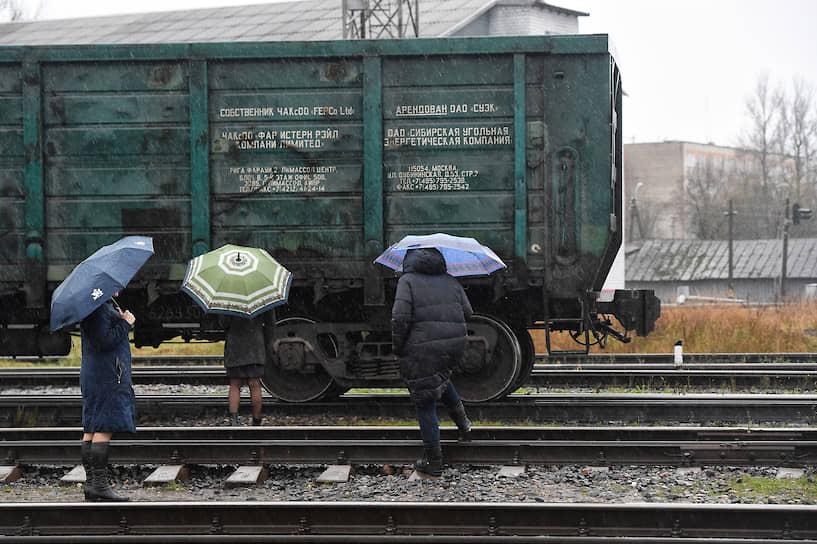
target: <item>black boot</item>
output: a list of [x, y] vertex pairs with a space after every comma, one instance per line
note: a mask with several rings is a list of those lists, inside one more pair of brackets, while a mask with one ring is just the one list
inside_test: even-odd
[[432, 445], [424, 445], [424, 454], [423, 458], [416, 461], [415, 468], [416, 471], [428, 476], [431, 476], [436, 478], [441, 476], [442, 472], [442, 454], [440, 444], [439, 443]]
[[234, 412], [230, 412], [230, 425], [233, 426], [239, 426], [240, 422], [238, 413]]
[[461, 442], [471, 442], [471, 429], [472, 427], [471, 422], [468, 418], [462, 403], [460, 402], [457, 406], [450, 410], [450, 416], [459, 429], [458, 440]]
[[89, 500], [88, 490], [91, 481], [92, 467], [92, 459], [91, 448], [92, 442], [89, 440], [83, 440], [81, 446], [81, 457], [82, 463], [85, 473], [85, 480], [84, 489], [85, 499]]
[[255, 418], [257, 417], [253, 416], [252, 419], [252, 426], [260, 426], [262, 422], [262, 417]]
[[90, 486], [86, 485], [86, 500], [93, 502], [120, 502], [129, 501], [128, 497], [118, 495], [112, 489], [109, 482], [108, 467], [108, 460], [109, 442], [94, 442], [91, 447], [92, 457], [92, 465]]

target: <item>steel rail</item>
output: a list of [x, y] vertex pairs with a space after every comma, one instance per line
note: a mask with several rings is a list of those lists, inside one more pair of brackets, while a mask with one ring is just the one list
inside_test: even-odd
[[767, 374], [782, 373], [814, 372], [817, 368], [817, 364], [808, 362], [804, 363], [691, 363], [678, 366], [671, 363], [628, 364], [614, 363], [590, 363], [562, 364], [542, 363], [534, 365], [533, 370], [542, 372], [557, 371], [568, 372], [573, 371], [577, 372], [594, 371], [623, 371], [674, 372], [694, 371], [709, 372], [733, 372], [756, 373], [766, 372]]
[[[633, 388], [698, 387], [717, 387], [724, 388], [747, 387], [816, 389], [817, 385], [817, 364], [807, 363], [780, 364], [776, 363], [720, 363], [689, 365], [679, 368], [671, 364], [657, 364], [626, 366], [615, 363], [611, 364], [562, 365], [558, 364], [536, 364], [525, 385], [541, 387], [629, 387]], [[173, 385], [223, 385], [227, 382], [223, 368], [207, 365], [190, 366], [176, 365], [172, 366], [133, 366], [133, 380], [135, 384], [148, 385], [158, 384]], [[0, 384], [6, 387], [79, 387], [79, 367], [6, 367], [0, 369]]]
[[[551, 355], [544, 353], [535, 353], [536, 362], [543, 364], [604, 364], [613, 363], [622, 365], [649, 364], [674, 364], [674, 355], [669, 349], [667, 353], [603, 353], [597, 354], [567, 353]], [[684, 353], [683, 358], [684, 364], [741, 363], [766, 363], [817, 364], [817, 353], [809, 352], [792, 352], [750, 353]], [[133, 355], [133, 365], [155, 366], [182, 365], [223, 365], [223, 358], [219, 355]], [[27, 363], [59, 365], [64, 361], [64, 357], [51, 357], [21, 356], [6, 360]]]
[[765, 390], [781, 389], [808, 390], [817, 389], [817, 367], [810, 364], [803, 364], [809, 369], [741, 368], [696, 369], [684, 368], [642, 368], [602, 368], [558, 368], [559, 365], [537, 365], [526, 382], [527, 386], [558, 388], [583, 387], [599, 389], [621, 387], [652, 390], [670, 388], [677, 389], [681, 388], [688, 389], [713, 388], [731, 390], [737, 388], [761, 388]]
[[[163, 384], [174, 385], [181, 384], [204, 385], [225, 385], [228, 381], [223, 367], [211, 365], [174, 365], [142, 366], [134, 365], [132, 369], [133, 383], [138, 384]], [[80, 367], [49, 367], [8, 367], [0, 368], [0, 383], [7, 387], [18, 387], [27, 386], [78, 387]]]
[[[562, 465], [585, 464], [600, 466], [638, 464], [670, 466], [808, 466], [817, 463], [817, 442], [780, 442], [762, 441], [714, 443], [706, 442], [547, 441], [528, 444], [515, 441], [475, 441], [468, 444], [449, 442], [443, 443], [443, 453], [447, 463], [483, 465]], [[391, 441], [367, 441], [251, 440], [145, 441], [118, 439], [111, 445], [110, 462], [117, 464], [197, 464], [201, 465], [240, 464], [368, 465], [373, 464], [413, 464], [422, 448], [421, 440]], [[5, 463], [29, 465], [58, 464], [79, 460], [78, 439], [67, 441], [20, 441], [0, 444], [0, 455]]]
[[[679, 367], [670, 362], [655, 362], [643, 363], [636, 361], [623, 362], [570, 361], [566, 362], [539, 362], [532, 368], [540, 370], [582, 371], [587, 370], [644, 370], [667, 371], [683, 369], [688, 370], [720, 371], [747, 370], [760, 371], [767, 370], [775, 372], [786, 371], [806, 371], [817, 369], [817, 362], [721, 362], [713, 361], [684, 363]], [[194, 377], [199, 374], [207, 376], [224, 376], [224, 369], [221, 365], [201, 364], [135, 364], [133, 366], [134, 373], [142, 374], [146, 379], [177, 375]], [[0, 367], [0, 377], [7, 379], [24, 379], [30, 377], [79, 378], [79, 366], [29, 366], [15, 367]]]
[[[562, 440], [679, 441], [701, 441], [720, 442], [769, 440], [774, 441], [817, 441], [817, 427], [766, 427], [634, 426], [521, 426], [475, 425], [470, 433], [473, 440], [521, 441], [526, 442]], [[257, 440], [261, 439], [330, 441], [335, 440], [413, 440], [418, 438], [418, 426], [397, 426], [377, 425], [373, 426], [317, 425], [287, 425], [283, 426], [258, 426], [164, 427], [138, 426], [136, 433], [120, 435], [136, 440]], [[38, 428], [0, 428], [0, 442], [35, 440], [39, 441], [76, 439], [83, 432], [81, 427], [42, 427]], [[442, 441], [458, 440], [458, 430], [450, 424], [440, 427]]]
[[[683, 353], [683, 365], [740, 364], [752, 363], [757, 364], [762, 363], [817, 364], [817, 353], [777, 352], [779, 353]], [[535, 355], [537, 363], [570, 365], [581, 364], [608, 364], [627, 365], [674, 364], [674, 355], [671, 350], [672, 346], [668, 346], [668, 353], [646, 354], [566, 354], [548, 355], [540, 352]]]
[[[415, 502], [207, 502], [60, 503], [9, 503], [0, 508], [0, 534], [9, 536], [3, 542], [64, 542], [74, 535], [92, 536], [110, 541], [153, 542], [229, 541], [234, 542], [284, 541], [321, 542], [346, 540], [388, 542], [420, 542], [415, 537], [448, 542], [627, 542], [700, 542], [716, 538], [719, 544], [727, 542], [778, 542], [782, 541], [817, 542], [817, 507], [781, 505], [660, 504], [650, 503], [612, 504], [566, 503], [440, 503]], [[484, 540], [462, 540], [457, 537], [480, 537]]]
[[[132, 361], [134, 365], [157, 366], [169, 366], [178, 365], [182, 366], [191, 365], [223, 365], [223, 357], [219, 355], [192, 355], [133, 355]], [[42, 357], [34, 356], [20, 356], [4, 359], [7, 361], [16, 361], [29, 364], [60, 365], [65, 361], [65, 358], [60, 356], [46, 356]]]
[[[795, 439], [791, 430], [737, 433], [733, 430], [708, 429], [696, 435], [693, 429], [683, 429], [676, 433], [666, 427], [652, 433], [646, 428], [634, 430], [618, 429], [618, 433], [605, 429], [587, 428], [548, 434], [539, 428], [478, 429], [475, 440], [464, 444], [450, 438], [442, 442], [446, 461], [453, 464], [507, 465], [520, 464], [553, 465], [592, 464], [598, 466], [636, 464], [697, 466], [702, 465], [808, 466], [817, 462], [817, 431], [802, 430]], [[359, 429], [340, 427], [316, 431], [306, 427], [300, 427], [301, 435], [283, 428], [272, 428], [250, 432], [219, 433], [220, 428], [203, 429], [189, 428], [166, 431], [156, 427], [115, 441], [111, 448], [111, 462], [122, 464], [320, 464], [351, 464], [412, 463], [421, 445], [417, 429], [402, 428], [389, 432], [377, 427]], [[0, 456], [8, 464], [32, 465], [77, 463], [79, 459], [78, 430], [68, 439], [64, 430], [41, 429], [28, 433], [17, 429], [0, 434]]]
[[[625, 394], [584, 393], [580, 394], [546, 394], [512, 395], [501, 401], [468, 405], [469, 418], [480, 421], [581, 424], [671, 424], [720, 425], [725, 424], [764, 424], [817, 425], [817, 399], [814, 395], [762, 394], [725, 395], [717, 394]], [[284, 403], [268, 399], [264, 404], [265, 415], [296, 417], [381, 417], [413, 420], [416, 416], [415, 409], [407, 394], [344, 395], [337, 400], [308, 403]], [[18, 427], [78, 425], [81, 419], [81, 397], [77, 395], [2, 395], [0, 399], [0, 427]], [[136, 409], [139, 416], [160, 421], [172, 416], [185, 418], [216, 417], [226, 414], [226, 395], [179, 395], [136, 395]]]
[[[662, 387], [695, 386], [788, 387], [817, 388], [817, 354], [688, 354], [680, 367], [675, 365], [670, 354], [567, 355], [553, 356], [537, 355], [537, 363], [526, 385], [557, 387], [582, 386], [643, 386]], [[221, 356], [170, 356], [154, 357], [140, 356], [134, 358], [134, 382], [138, 384], [178, 384], [211, 385], [223, 384], [225, 380]], [[79, 367], [29, 366], [0, 368], [0, 383], [8, 387], [41, 386], [73, 387], [78, 385]], [[45, 362], [57, 360], [49, 357], [40, 361]]]

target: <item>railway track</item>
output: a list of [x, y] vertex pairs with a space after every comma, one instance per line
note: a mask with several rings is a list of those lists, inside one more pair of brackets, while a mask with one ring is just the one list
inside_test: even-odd
[[[751, 353], [687, 353], [683, 355], [683, 365], [721, 363], [732, 364], [737, 363], [817, 363], [817, 353], [805, 352], [785, 352]], [[566, 353], [550, 355], [543, 353], [535, 353], [536, 360], [541, 363], [564, 364], [589, 363], [596, 364], [612, 363], [627, 364], [671, 364], [675, 361], [673, 353], [632, 354], [624, 353], [614, 354], [610, 353], [600, 354]], [[134, 365], [222, 365], [222, 357], [218, 355], [133, 355]], [[65, 359], [61, 357], [51, 357], [21, 356], [7, 360], [27, 363], [50, 364], [61, 364]]]
[[[670, 354], [597, 355], [566, 355], [551, 357], [540, 355], [526, 386], [562, 388], [572, 387], [603, 388], [627, 387], [641, 389], [715, 388], [729, 390], [758, 388], [796, 390], [817, 390], [817, 354], [782, 354], [692, 354], [687, 356], [681, 366], [675, 366]], [[220, 357], [208, 356], [191, 357], [177, 356], [153, 358], [137, 357], [134, 361], [133, 375], [134, 383], [146, 385], [155, 384], [224, 385], [225, 379]], [[0, 384], [6, 387], [76, 387], [79, 380], [79, 367], [39, 366], [0, 368]], [[53, 365], [57, 360], [44, 359], [42, 364]]]
[[[480, 421], [543, 424], [649, 424], [738, 425], [817, 425], [817, 396], [802, 394], [642, 394], [567, 393], [563, 394], [514, 394], [503, 400], [468, 405], [470, 419]], [[346, 394], [335, 400], [300, 404], [278, 402], [267, 398], [264, 403], [264, 414], [268, 416], [296, 418], [300, 417], [373, 419], [380, 418], [413, 420], [416, 416], [414, 406], [407, 394]], [[29, 394], [0, 396], [0, 427], [79, 426], [82, 408], [80, 395]], [[227, 395], [179, 395], [136, 395], [136, 409], [142, 423], [171, 421], [175, 418], [193, 419], [225, 416]]]
[[[545, 463], [711, 465], [764, 464], [797, 467], [814, 463], [813, 433], [807, 429], [758, 429], [757, 424], [815, 425], [817, 418], [817, 402], [811, 396], [762, 394], [740, 395], [678, 394], [693, 387], [757, 387], [763, 390], [814, 389], [812, 376], [817, 375], [817, 358], [810, 354], [687, 355], [681, 368], [675, 366], [668, 355], [538, 357], [529, 387], [619, 387], [676, 390], [674, 394], [578, 394], [514, 395], [503, 401], [469, 406], [469, 413], [475, 420], [548, 424], [603, 425], [590, 432], [581, 427], [551, 427], [519, 433], [516, 428], [478, 427], [472, 445], [457, 444], [451, 427], [441, 429], [447, 462], [481, 464]], [[733, 524], [724, 525], [719, 515], [713, 516], [711, 530], [696, 524], [707, 516], [705, 505], [686, 505], [686, 514], [667, 514], [673, 521], [657, 522], [654, 511], [637, 505], [588, 505], [593, 511], [572, 526], [531, 524], [520, 530], [504, 521], [491, 526], [492, 504], [479, 503], [473, 506], [481, 524], [429, 534], [405, 521], [385, 522], [361, 528], [305, 523], [304, 519], [324, 519], [323, 504], [313, 504], [299, 520], [268, 528], [263, 521], [248, 535], [233, 527], [226, 512], [197, 520], [198, 504], [179, 505], [179, 517], [192, 520], [192, 529], [181, 522], [167, 533], [160, 512], [153, 518], [148, 505], [137, 515], [109, 505], [95, 505], [101, 514], [86, 526], [66, 527], [59, 518], [79, 519], [78, 511], [90, 505], [61, 503], [28, 510], [16, 508], [2, 524], [5, 536], [27, 542], [71, 540], [72, 534], [107, 542], [137, 538], [142, 542], [237, 542], [268, 541], [267, 535], [276, 535], [275, 541], [345, 541], [352, 533], [362, 542], [387, 540], [481, 542], [503, 535], [507, 541], [556, 541], [599, 542], [659, 542], [683, 536], [689, 542], [719, 538], [718, 542], [737, 542], [748, 537], [767, 541], [816, 538], [807, 527], [798, 527], [789, 507], [760, 506], [756, 509], [737, 507]], [[218, 427], [189, 434], [181, 427], [151, 428], [140, 426], [138, 435], [112, 443], [112, 463], [165, 464], [173, 460], [204, 463], [412, 463], [419, 445], [416, 428], [381, 428], [342, 438], [333, 428], [311, 427], [302, 437], [298, 427]], [[78, 395], [5, 395], [0, 396], [0, 423], [5, 459], [24, 465], [77, 463], [81, 403]], [[288, 404], [265, 398], [265, 416], [305, 416], [414, 419], [414, 408], [405, 394], [379, 395], [347, 394], [332, 402]], [[137, 384], [224, 385], [220, 357], [136, 358], [133, 375]], [[137, 395], [139, 416], [160, 423], [170, 414], [179, 418], [218, 417], [224, 414], [226, 399], [221, 395]], [[78, 386], [78, 367], [31, 366], [0, 369], [2, 387]], [[671, 425], [688, 424], [696, 427], [651, 428], [617, 427], [645, 422]], [[444, 504], [422, 503], [423, 520]], [[260, 517], [286, 519], [287, 514], [268, 510]], [[746, 426], [710, 429], [698, 426], [725, 424]], [[60, 425], [42, 433], [33, 425]], [[768, 515], [763, 528], [747, 529]], [[390, 511], [383, 518], [404, 516]], [[329, 510], [343, 503], [326, 503]], [[558, 520], [572, 514], [553, 514]], [[433, 524], [444, 529], [446, 520]], [[623, 516], [620, 524], [610, 516]], [[162, 535], [144, 528], [155, 527]]]
[[112, 504], [67, 503], [7, 504], [0, 511], [0, 533], [5, 543], [76, 542], [76, 535], [83, 535], [83, 542], [347, 542], [351, 540], [359, 542], [558, 542], [647, 544], [716, 542], [722, 544], [753, 542], [817, 542], [817, 506], [748, 505], [636, 504], [472, 503], [350, 502], [207, 502], [143, 502]]
[[[670, 364], [633, 365], [611, 364], [536, 364], [526, 386], [556, 388], [582, 387], [589, 388], [610, 388], [623, 387], [648, 389], [683, 388], [715, 388], [728, 390], [758, 388], [817, 390], [817, 363], [764, 363], [702, 364], [677, 368]], [[144, 385], [164, 384], [169, 385], [224, 385], [225, 377], [223, 368], [209, 365], [175, 366], [134, 366], [133, 371], [134, 383]], [[0, 369], [0, 382], [6, 387], [77, 387], [79, 382], [79, 367], [7, 367]]]
[[[489, 465], [565, 465], [586, 464], [596, 466], [639, 464], [687, 466], [736, 466], [741, 465], [803, 467], [817, 463], [817, 428], [776, 428], [626, 427], [481, 427], [475, 427], [472, 442], [458, 442], [454, 428], [442, 429], [444, 456], [448, 464]], [[412, 464], [421, 445], [416, 427], [387, 427], [303, 426], [299, 427], [230, 428], [168, 427], [139, 428], [136, 434], [119, 437], [111, 446], [111, 462], [118, 464], [308, 464], [329, 465]], [[80, 463], [78, 440], [81, 428], [0, 429], [0, 456], [8, 465], [59, 465]]]
[[[626, 543], [701, 542], [817, 542], [817, 512], [813, 506], [679, 504], [486, 503], [212, 502], [140, 502], [123, 505], [74, 503], [5, 503], [0, 510], [0, 531], [4, 542], [98, 542], [326, 542], [355, 540], [361, 542], [611, 542]], [[571, 422], [575, 427], [477, 427], [472, 444], [457, 444], [453, 427], [441, 428], [447, 464], [583, 464], [598, 466], [638, 464], [678, 466], [729, 465], [809, 466], [817, 462], [816, 431], [806, 428], [757, 428], [757, 424], [814, 425], [817, 421], [817, 401], [810, 395], [745, 394], [741, 395], [676, 394], [580, 394], [514, 395], [503, 401], [468, 406], [473, 420], [540, 423]], [[416, 427], [351, 428], [350, 434], [333, 427], [219, 427], [194, 429], [140, 426], [138, 434], [112, 442], [111, 462], [119, 465], [184, 463], [253, 464], [413, 463], [419, 445]], [[807, 354], [796, 358], [686, 358], [681, 368], [674, 367], [671, 356], [539, 359], [529, 385], [551, 387], [641, 384], [676, 379], [676, 384], [755, 383], [765, 389], [810, 383], [809, 373], [817, 371], [817, 359]], [[77, 463], [81, 403], [78, 395], [5, 395], [0, 396], [0, 453], [6, 461], [25, 465]], [[406, 395], [399, 394], [347, 394], [332, 402], [288, 404], [265, 398], [265, 415], [414, 419], [414, 408]], [[135, 383], [224, 383], [220, 358], [187, 359], [137, 360]], [[221, 395], [137, 395], [137, 413], [160, 424], [170, 415], [189, 418], [223, 416], [227, 399]], [[27, 367], [20, 376], [30, 385], [65, 381], [67, 387], [77, 386], [78, 368], [63, 367], [49, 377], [47, 367]], [[0, 384], [8, 388], [14, 379], [9, 373], [20, 369], [0, 369]], [[621, 427], [644, 422], [692, 427]], [[743, 427], [701, 427], [726, 423]], [[56, 428], [38, 429], [31, 425], [60, 425]]]

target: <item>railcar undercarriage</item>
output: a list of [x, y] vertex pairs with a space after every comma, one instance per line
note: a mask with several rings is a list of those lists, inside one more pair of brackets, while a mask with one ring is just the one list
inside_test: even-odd
[[[468, 321], [468, 340], [465, 354], [452, 378], [461, 397], [468, 402], [483, 402], [503, 397], [515, 390], [527, 380], [534, 363], [535, 351], [528, 329], [545, 328], [550, 352], [550, 333], [567, 330], [585, 353], [596, 343], [603, 348], [609, 336], [628, 342], [627, 332], [633, 330], [639, 335], [646, 335], [651, 331], [660, 312], [658, 300], [651, 291], [616, 291], [611, 300], [601, 301], [589, 296], [587, 300], [561, 301], [550, 306], [560, 314], [521, 326], [522, 320], [507, 311], [501, 314], [477, 313]], [[387, 312], [382, 308], [368, 316], [363, 309], [348, 310], [346, 314], [360, 319], [353, 321], [329, 321], [324, 310], [320, 314], [290, 310], [278, 318], [274, 344], [268, 347], [270, 355], [262, 382], [270, 393], [281, 400], [291, 402], [308, 402], [337, 395], [355, 387], [403, 387], [399, 372], [399, 364], [391, 349], [390, 321]], [[157, 301], [155, 307], [145, 305], [140, 295], [131, 291], [123, 295], [124, 302], [142, 318], [134, 334], [134, 343], [139, 347], [147, 345], [157, 346], [170, 338], [220, 340], [224, 337], [213, 317], [202, 314], [183, 297]], [[72, 339], [67, 331], [49, 334], [46, 323], [5, 323], [0, 328], [0, 348], [5, 356], [24, 356], [68, 355]], [[608, 315], [616, 318], [624, 328], [623, 333], [615, 329]], [[177, 303], [184, 307], [173, 309]]]

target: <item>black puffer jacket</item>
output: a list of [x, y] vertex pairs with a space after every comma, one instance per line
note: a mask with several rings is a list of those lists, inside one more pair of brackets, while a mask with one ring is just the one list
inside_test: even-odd
[[392, 339], [394, 352], [400, 357], [400, 372], [414, 395], [415, 389], [433, 389], [448, 380], [451, 369], [461, 360], [466, 344], [466, 320], [472, 315], [472, 308], [460, 283], [446, 272], [445, 260], [438, 250], [431, 248], [408, 250], [403, 266], [404, 273], [398, 281], [392, 313]]

